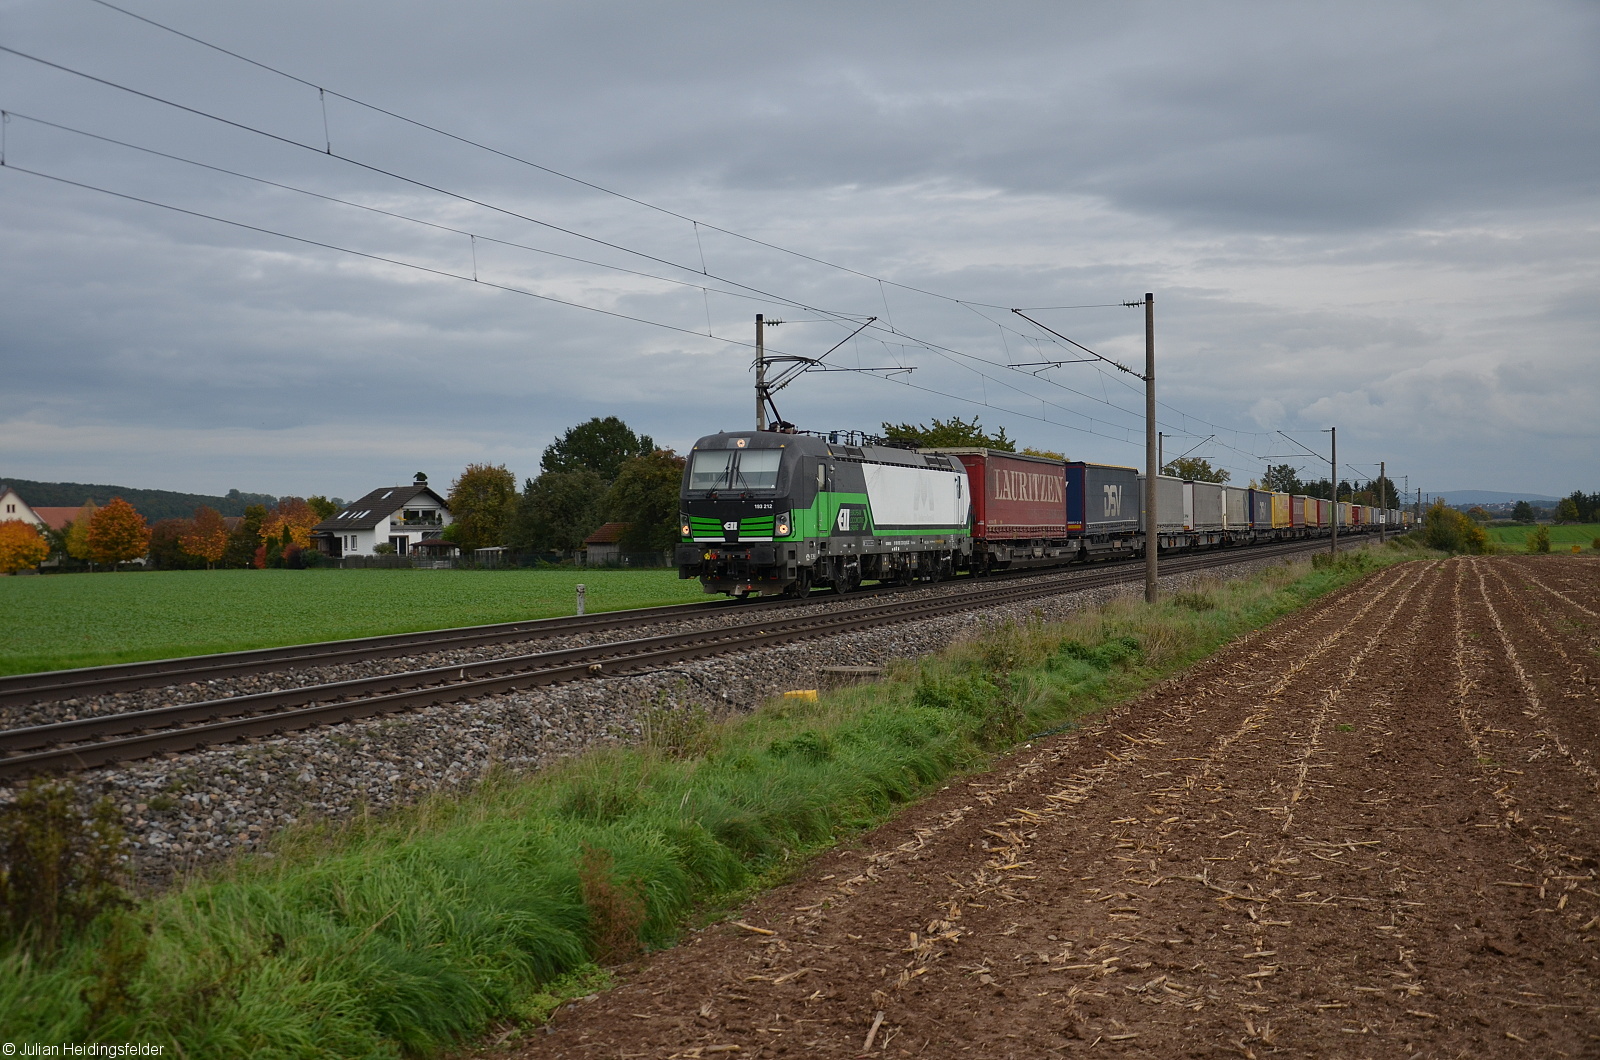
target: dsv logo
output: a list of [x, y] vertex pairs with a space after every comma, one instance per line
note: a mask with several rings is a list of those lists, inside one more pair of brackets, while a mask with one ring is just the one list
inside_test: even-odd
[[728, 520], [723, 523], [723, 529], [730, 532], [739, 530], [739, 524], [738, 520]]
[[1109, 518], [1119, 518], [1120, 514], [1122, 489], [1119, 484], [1105, 484], [1103, 488], [1104, 498], [1104, 517]]

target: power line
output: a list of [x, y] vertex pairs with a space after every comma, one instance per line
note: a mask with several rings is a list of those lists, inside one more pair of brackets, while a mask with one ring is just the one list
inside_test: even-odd
[[[413, 270], [438, 277], [477, 284], [488, 288], [693, 336], [745, 347], [753, 347], [753, 342], [717, 336], [707, 336], [697, 331], [648, 318], [597, 307], [500, 283], [368, 252], [169, 204], [12, 164], [8, 161], [2, 170], [16, 172], [92, 192], [319, 248]], [[1127, 438], [1121, 438], [972, 398], [939, 390], [897, 378], [888, 378], [893, 382], [950, 399], [957, 400], [1115, 441], [1128, 442]]]
[[[459, 193], [341, 154], [323, 150], [291, 138], [230, 119], [8, 47], [0, 44], [0, 52], [8, 53], [75, 76], [213, 121], [322, 156], [331, 157], [364, 170], [520, 220], [696, 275], [701, 273], [692, 267], [644, 251], [638, 250]], [[721, 275], [709, 274], [708, 277], [809, 311], [828, 313], [824, 309], [788, 299]], [[851, 314], [838, 314], [850, 319]]]
[[[575, 230], [558, 225], [480, 200], [417, 180], [377, 166], [362, 162], [354, 158], [333, 152], [331, 146], [331, 136], [327, 134], [326, 95], [331, 93], [338, 98], [353, 104], [463, 144], [536, 169], [549, 174], [578, 184], [604, 194], [615, 197], [634, 204], [686, 222], [693, 226], [697, 243], [699, 247], [699, 228], [703, 227], [710, 231], [714, 231], [727, 236], [747, 241], [753, 244], [844, 272], [848, 274], [878, 282], [881, 291], [887, 285], [967, 307], [977, 313], [976, 307], [995, 309], [1004, 309], [1005, 307], [995, 304], [960, 298], [868, 273], [752, 236], [698, 219], [618, 191], [497, 148], [433, 125], [338, 91], [332, 90], [272, 65], [231, 50], [122, 7], [107, 0], [93, 0], [95, 3], [158, 29], [258, 68], [288, 79], [308, 88], [315, 88], [318, 92], [324, 122], [325, 140], [324, 148], [318, 149], [312, 145], [303, 143], [297, 140], [261, 129], [189, 106], [103, 78], [8, 47], [0, 45], [0, 50], [60, 71], [155, 102], [170, 106], [194, 115], [222, 123], [231, 127], [266, 137], [288, 145], [339, 159], [344, 162], [377, 174], [401, 181], [423, 189], [509, 216], [577, 238], [596, 243], [622, 253], [640, 257], [676, 269], [698, 274], [705, 277], [740, 288], [751, 293], [750, 295], [739, 295], [735, 292], [719, 291], [717, 293], [735, 297], [750, 297], [757, 296], [811, 311], [822, 313], [838, 318], [841, 323], [846, 320], [854, 322], [865, 314], [830, 313], [830, 311], [808, 305], [786, 297], [745, 284], [728, 277], [710, 274], [705, 267], [703, 247], [700, 252], [701, 260], [701, 268], [697, 271], [691, 266], [635, 249]], [[478, 238], [491, 239], [492, 237], [479, 236], [471, 232], [440, 225], [358, 204], [336, 199], [330, 196], [325, 196], [269, 181], [217, 167], [206, 167], [246, 179], [257, 180], [293, 191], [313, 195], [342, 204], [379, 213], [387, 213], [392, 216], [444, 230], [466, 235], [474, 241]], [[708, 292], [708, 288], [701, 284], [692, 284], [684, 281], [623, 268], [619, 266], [611, 266], [570, 255], [566, 255], [505, 240], [493, 240], [493, 241], [537, 253], [547, 254], [578, 262], [629, 274], [663, 281], [689, 287], [697, 287], [703, 292]], [[1040, 377], [1053, 386], [1087, 400], [1097, 402], [1124, 413], [1133, 414], [1132, 410], [1126, 409], [1104, 398], [1097, 398], [1066, 386], [1046, 377]], [[919, 345], [934, 352], [943, 351], [960, 357], [974, 359], [995, 367], [1004, 367], [1012, 371], [1009, 365], [999, 365], [992, 361], [936, 344], [924, 343], [919, 341]], [[1175, 407], [1162, 403], [1164, 407], [1186, 419], [1192, 418], [1209, 426], [1228, 432], [1237, 436], [1240, 432], [1233, 428], [1211, 423], [1199, 417], [1192, 417]], [[1122, 303], [1103, 303], [1066, 306], [1036, 307], [1047, 309], [1083, 309], [1119, 306]], [[1073, 415], [1082, 416], [1091, 423], [1096, 421], [1092, 418], [1051, 402], [1044, 402], [1044, 399], [1037, 399]], [[138, 150], [150, 150], [103, 137], [95, 137]], [[313, 240], [301, 240], [313, 245], [329, 247], [333, 249], [345, 249]], [[1032, 395], [1027, 394], [1015, 387], [1011, 387], [1000, 380], [993, 379], [997, 382], [1031, 399]], [[198, 165], [206, 165], [203, 163], [194, 163], [190, 160], [167, 155], [176, 160]], [[113, 195], [122, 194], [102, 189], [96, 189], [89, 185], [79, 185], [92, 190], [101, 190]], [[255, 230], [270, 234], [285, 235], [266, 229], [256, 228]], [[240, 224], [223, 218], [212, 218], [223, 223]], [[25, 171], [52, 179], [62, 179], [32, 171]], [[560, 302], [564, 300], [550, 298], [546, 296], [534, 295], [532, 296]], [[141, 200], [134, 196], [122, 196], [142, 202], [150, 202], [150, 200]], [[505, 288], [509, 290], [515, 290], [519, 293], [532, 294], [519, 289]], [[905, 334], [895, 330], [891, 324], [890, 332], [896, 334]], [[585, 308], [577, 303], [564, 302], [564, 303]], [[1245, 453], [1232, 446], [1226, 446], [1238, 452]], [[151, 202], [152, 205], [165, 206], [165, 204]], [[716, 337], [710, 334], [711, 330], [708, 326], [708, 337]], [[1068, 342], [1078, 345], [1075, 341], [1067, 338]], [[991, 379], [983, 373], [979, 372], [980, 376]], [[372, 255], [366, 255], [381, 260], [392, 260], [378, 258]], [[252, 228], [255, 226], [241, 225], [241, 227]], [[80, 133], [82, 130], [67, 130]], [[211, 216], [196, 213], [196, 216]], [[288, 238], [299, 238], [301, 237], [284, 236]], [[698, 332], [685, 332], [698, 335]], [[170, 209], [180, 209], [175, 207], [166, 207]], [[347, 251], [358, 254], [363, 252]], [[37, 122], [41, 119], [29, 119]], [[627, 319], [643, 319], [629, 317]], [[164, 153], [151, 151], [155, 154]], [[193, 212], [180, 210], [178, 212]], [[627, 314], [612, 314], [623, 316]], [[686, 329], [674, 328], [681, 331]], [[407, 263], [395, 261], [399, 264]], [[96, 134], [83, 134], [92, 136]], [[1043, 422], [1055, 422], [1046, 420]], [[601, 310], [594, 311], [605, 312]]]
[[[658, 281], [701, 291], [711, 290], [704, 284], [628, 268], [500, 238], [345, 199], [147, 147], [11, 110], [0, 110], [0, 114], [132, 150], [301, 195], [485, 242], [492, 243], [634, 276]], [[810, 308], [776, 294], [755, 294], [714, 289], [719, 295], [756, 301], [777, 301], [800, 308]], [[830, 311], [831, 315], [820, 319], [832, 321], [847, 314]]]
[[[962, 299], [865, 272], [705, 221], [636, 197], [495, 147], [324, 86], [183, 31], [105, 0], [91, 0], [101, 6], [235, 59], [350, 103], [480, 150], [696, 226], [860, 277], [938, 299], [999, 309], [1003, 306]], [[1061, 308], [1100, 308], [1096, 306], [1074, 306]], [[326, 153], [332, 154], [330, 141]]]
[[[676, 268], [695, 273], [692, 268], [645, 252], [633, 250], [625, 246], [542, 220], [461, 194], [453, 192], [447, 189], [410, 178], [398, 173], [365, 163], [345, 155], [318, 150], [311, 145], [239, 122], [134, 88], [111, 81], [4, 46], [0, 44], [0, 51], [8, 52], [52, 68], [122, 91], [205, 118], [223, 123], [232, 127], [266, 137], [279, 142], [318, 154], [327, 154], [331, 157], [366, 170], [398, 180], [440, 194], [492, 210], [557, 231], [593, 242], [626, 253], [632, 254]], [[852, 314], [836, 313], [767, 291], [744, 284], [730, 278], [714, 274], [702, 274], [709, 278], [733, 285], [777, 302], [828, 315], [851, 319]], [[922, 347], [942, 354], [946, 353], [987, 363], [994, 367], [1006, 367], [981, 357], [924, 340], [916, 339], [917, 344]], [[1099, 402], [1123, 412], [1131, 412], [1104, 399], [1097, 399], [1051, 380], [1046, 380], [1050, 384], [1073, 393], [1088, 400]], [[96, 134], [84, 134], [138, 150], [149, 150], [153, 153], [185, 162], [189, 160], [129, 144]], [[1081, 416], [1093, 424], [1094, 419], [1055, 403], [1050, 402], [1046, 403], [1071, 414]], [[1032, 397], [996, 378], [985, 377], [1026, 396]], [[221, 170], [229, 174], [249, 179], [259, 179], [230, 170]], [[887, 330], [892, 334], [915, 338], [893, 328], [892, 324]], [[508, 243], [508, 244], [539, 252], [537, 248], [531, 248], [521, 244]], [[291, 190], [300, 190], [268, 181], [263, 181]], [[450, 229], [469, 236], [474, 234], [463, 230]], [[80, 131], [64, 126], [56, 126], [74, 132]], [[307, 192], [318, 197], [329, 198], [318, 193]], [[359, 205], [337, 200], [347, 205]], [[885, 330], [880, 327], [875, 326], [874, 330]], [[328, 245], [312, 241], [308, 241], [320, 245]], [[193, 163], [204, 167], [204, 163]], [[207, 168], [221, 169], [221, 167], [208, 167]], [[218, 218], [226, 223], [234, 223]], [[972, 305], [982, 305], [982, 303], [972, 303]], [[128, 198], [138, 199], [132, 195]], [[35, 121], [39, 119], [28, 118]], [[426, 224], [431, 222], [418, 222]], [[433, 226], [442, 228], [446, 226]]]

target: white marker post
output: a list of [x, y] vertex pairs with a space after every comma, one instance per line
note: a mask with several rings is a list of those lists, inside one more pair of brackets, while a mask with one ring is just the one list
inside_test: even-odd
[[576, 584], [576, 615], [581, 616], [585, 615], [586, 611], [586, 586], [582, 583]]

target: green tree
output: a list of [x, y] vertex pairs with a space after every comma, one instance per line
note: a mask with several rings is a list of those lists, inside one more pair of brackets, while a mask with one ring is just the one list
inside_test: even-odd
[[1493, 515], [1486, 509], [1480, 505], [1475, 505], [1468, 510], [1467, 515], [1475, 521], [1485, 525], [1493, 519]]
[[647, 455], [635, 457], [623, 465], [606, 495], [604, 506], [609, 518], [629, 524], [620, 541], [624, 551], [649, 551], [670, 549], [679, 539], [679, 496], [685, 460], [669, 450], [657, 450]]
[[1065, 462], [1066, 458], [1064, 454], [1056, 451], [1039, 449], [1031, 447], [1024, 447], [1019, 451], [1024, 455], [1046, 458]]
[[150, 526], [149, 562], [154, 569], [169, 570], [198, 569], [205, 562], [189, 554], [183, 548], [182, 539], [193, 530], [191, 521], [179, 518], [160, 519]]
[[632, 458], [651, 454], [655, 449], [655, 443], [649, 436], [636, 434], [619, 417], [609, 416], [604, 418], [595, 417], [585, 423], [572, 427], [545, 449], [541, 458], [541, 471], [546, 472], [566, 472], [590, 469], [608, 484], [616, 479], [624, 462]]
[[1577, 523], [1581, 517], [1576, 501], [1571, 496], [1563, 499], [1557, 504], [1555, 512], [1555, 520], [1559, 523]]
[[526, 480], [508, 536], [508, 543], [518, 550], [572, 552], [603, 523], [603, 504], [607, 488], [606, 484], [596, 472], [586, 467], [575, 471], [561, 472], [546, 472], [535, 479]]
[[1297, 469], [1293, 465], [1285, 464], [1281, 465], [1269, 465], [1261, 480], [1261, 489], [1297, 495], [1304, 495], [1305, 487], [1298, 475]]
[[1195, 457], [1181, 457], [1167, 463], [1162, 470], [1162, 474], [1187, 480], [1220, 483], [1225, 483], [1232, 477], [1226, 469], [1213, 468], [1206, 459]]
[[1526, 550], [1530, 553], [1550, 553], [1551, 545], [1549, 527], [1540, 525], [1528, 537], [1526, 543]]
[[886, 441], [920, 448], [986, 448], [1010, 452], [1015, 451], [1015, 443], [1008, 438], [1003, 427], [992, 435], [984, 431], [975, 414], [970, 423], [957, 416], [945, 421], [934, 417], [927, 426], [909, 423], [893, 424], [884, 421], [882, 427]]
[[223, 556], [223, 565], [228, 568], [245, 569], [253, 566], [257, 551], [261, 546], [261, 528], [268, 515], [265, 505], [253, 504], [245, 507], [245, 513], [239, 524], [229, 533], [226, 549]]
[[1513, 509], [1512, 517], [1515, 522], [1522, 523], [1530, 523], [1534, 522], [1534, 513], [1531, 504], [1525, 500], [1519, 500], [1515, 505]]
[[92, 500], [86, 500], [64, 532], [65, 550], [70, 558], [93, 565], [88, 540], [88, 530], [94, 515], [98, 508]]
[[1363, 490], [1371, 495], [1371, 499], [1367, 502], [1379, 507], [1388, 508], [1398, 508], [1398, 494], [1393, 482], [1385, 476], [1379, 476], [1366, 484]]
[[1453, 553], [1469, 553], [1478, 554], [1486, 551], [1488, 542], [1486, 531], [1481, 526], [1456, 509], [1448, 507], [1442, 500], [1436, 500], [1426, 513], [1424, 525], [1424, 540], [1429, 547]]
[[306, 498], [305, 502], [317, 516], [319, 522], [327, 519], [339, 510], [340, 505], [326, 497], [322, 495], [315, 495]]
[[503, 465], [469, 464], [453, 484], [447, 501], [456, 529], [453, 538], [464, 551], [502, 545], [505, 541], [516, 506], [517, 496], [514, 475]]

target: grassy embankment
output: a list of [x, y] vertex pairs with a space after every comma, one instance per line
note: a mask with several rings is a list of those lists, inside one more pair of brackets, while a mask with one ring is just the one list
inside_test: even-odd
[[[1600, 523], [1586, 524], [1556, 524], [1547, 526], [1553, 551], [1567, 551], [1575, 544], [1582, 546], [1585, 550], [1589, 549], [1594, 541], [1600, 538]], [[1537, 528], [1532, 525], [1487, 527], [1486, 532], [1491, 542], [1499, 546], [1504, 551], [1521, 551], [1525, 549], [1527, 538]]]
[[680, 581], [673, 570], [427, 570], [239, 570], [80, 574], [0, 579], [0, 675], [572, 614], [577, 583], [587, 585], [587, 610], [594, 612], [706, 599], [698, 581]]
[[538, 1019], [573, 976], [594, 975], [593, 961], [668, 944], [691, 918], [728, 905], [791, 871], [806, 855], [884, 821], [896, 809], [1034, 734], [1065, 727], [1388, 562], [1413, 554], [1392, 550], [1351, 554], [1332, 566], [1282, 565], [1251, 579], [1182, 594], [1154, 608], [1120, 601], [1056, 625], [1009, 627], [940, 655], [900, 666], [885, 681], [826, 694], [816, 702], [777, 700], [749, 716], [714, 725], [693, 708], [656, 712], [645, 747], [599, 751], [533, 777], [499, 777], [462, 798], [438, 798], [392, 817], [284, 837], [275, 860], [253, 859], [133, 905], [46, 957], [0, 953], [0, 1026], [11, 1041], [150, 1041], [188, 1057], [386, 1057], [434, 1053], [494, 1025]]

